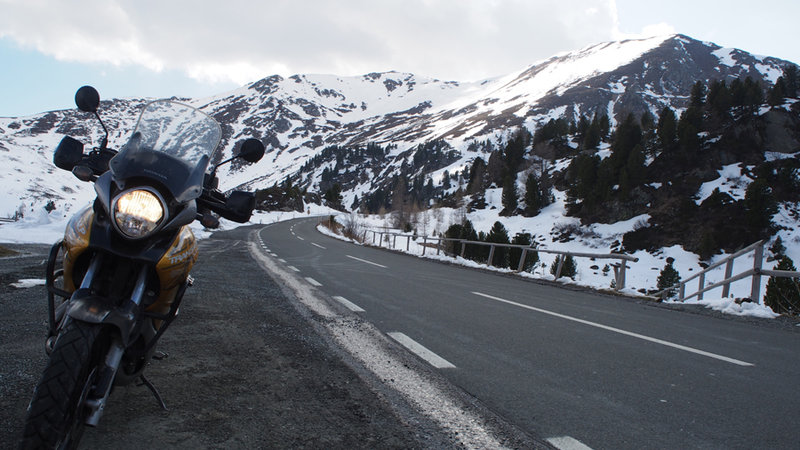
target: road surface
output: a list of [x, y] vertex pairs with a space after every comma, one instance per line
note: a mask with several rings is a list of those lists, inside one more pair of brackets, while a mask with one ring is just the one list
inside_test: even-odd
[[726, 317], [586, 291], [545, 285], [511, 276], [450, 265], [336, 240], [316, 231], [316, 218], [267, 225], [259, 231], [260, 244], [269, 258], [320, 293], [342, 304], [415, 353], [453, 383], [517, 426], [564, 448], [742, 448], [795, 448], [800, 440], [797, 418], [800, 413], [800, 329], [794, 323]]

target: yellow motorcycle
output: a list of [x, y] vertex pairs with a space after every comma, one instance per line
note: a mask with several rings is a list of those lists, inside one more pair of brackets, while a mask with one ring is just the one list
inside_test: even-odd
[[106, 133], [100, 146], [85, 154], [82, 142], [65, 136], [54, 153], [55, 166], [71, 172], [82, 181], [93, 182], [97, 196], [94, 203], [76, 214], [68, 223], [63, 240], [53, 245], [46, 269], [48, 296], [49, 333], [45, 347], [50, 359], [29, 405], [21, 448], [76, 448], [85, 426], [97, 426], [113, 386], [139, 381], [148, 387], [164, 408], [164, 401], [142, 372], [156, 352], [156, 343], [176, 317], [184, 293], [192, 281], [189, 273], [198, 256], [198, 246], [189, 224], [196, 220], [213, 229], [220, 224], [214, 213], [240, 223], [248, 222], [255, 205], [254, 194], [238, 190], [226, 195], [218, 190], [217, 167], [238, 157], [252, 164], [264, 155], [264, 146], [258, 139], [245, 139], [235, 157], [213, 165], [222, 132], [217, 121], [196, 108], [167, 99], [146, 104], [128, 142], [117, 151], [107, 148], [108, 132], [98, 113], [99, 95], [91, 86], [84, 86], [75, 94], [78, 109], [95, 114]]

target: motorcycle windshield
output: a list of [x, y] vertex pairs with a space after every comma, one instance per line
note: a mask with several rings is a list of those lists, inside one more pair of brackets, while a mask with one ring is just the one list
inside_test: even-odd
[[168, 100], [160, 100], [149, 103], [142, 112], [131, 137], [109, 164], [115, 180], [120, 187], [124, 187], [129, 179], [145, 177], [155, 180], [164, 185], [178, 202], [185, 202], [201, 196], [204, 174], [221, 138], [221, 128], [213, 118], [193, 107]]

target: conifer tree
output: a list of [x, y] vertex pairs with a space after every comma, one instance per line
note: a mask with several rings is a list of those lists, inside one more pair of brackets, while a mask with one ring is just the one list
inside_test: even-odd
[[[522, 255], [522, 249], [518, 248], [509, 248], [509, 263], [511, 268], [515, 270], [517, 269]], [[538, 253], [533, 251], [526, 251], [526, 256], [522, 270], [525, 271], [530, 271], [538, 261]], [[517, 233], [512, 239], [511, 243], [517, 245], [523, 245], [530, 246], [532, 242], [532, 237], [530, 233]]]
[[778, 210], [777, 203], [771, 190], [766, 181], [762, 178], [758, 178], [750, 183], [746, 189], [744, 203], [746, 212], [745, 217], [752, 233], [758, 237], [772, 228], [772, 217]]
[[785, 82], [783, 77], [779, 77], [769, 92], [767, 100], [768, 104], [772, 106], [777, 106], [781, 105], [785, 102], [786, 96], [786, 89]]
[[657, 128], [657, 134], [660, 147], [662, 151], [670, 153], [675, 149], [677, 142], [677, 119], [674, 111], [669, 106], [665, 106], [660, 115]]
[[504, 208], [500, 215], [510, 216], [514, 214], [518, 206], [518, 196], [515, 176], [508, 175], [503, 183], [502, 198], [502, 204]]
[[[773, 276], [769, 278], [764, 299], [764, 304], [768, 306], [775, 312], [781, 314], [790, 314], [795, 315], [800, 313], [800, 284], [797, 279], [786, 277], [777, 277]], [[775, 266], [774, 270], [796, 271], [793, 261], [787, 256], [783, 256], [779, 263]]]
[[[681, 278], [679, 273], [673, 266], [674, 258], [669, 257], [665, 266], [661, 271], [657, 279], [657, 289], [660, 291], [671, 288], [679, 283]], [[672, 288], [665, 294], [669, 297], [673, 296], [675, 292]]]
[[524, 195], [525, 207], [525, 215], [529, 217], [536, 216], [543, 206], [543, 200], [541, 191], [539, 185], [539, 181], [534, 173], [530, 173], [527, 178], [525, 186], [526, 191]]
[[798, 69], [796, 65], [790, 64], [784, 68], [784, 73], [783, 77], [785, 81], [785, 93], [787, 97], [792, 98], [797, 98], [798, 84]]
[[[560, 276], [570, 278], [574, 280], [577, 274], [577, 265], [572, 255], [566, 255], [562, 266]], [[550, 273], [555, 277], [558, 273], [558, 267], [560, 258], [556, 258], [551, 265], [550, 269]]]
[[[496, 221], [490, 231], [485, 240], [486, 242], [508, 244], [509, 240], [508, 232], [500, 221]], [[493, 261], [489, 261], [489, 265], [502, 268], [509, 267], [508, 247], [495, 247]]]

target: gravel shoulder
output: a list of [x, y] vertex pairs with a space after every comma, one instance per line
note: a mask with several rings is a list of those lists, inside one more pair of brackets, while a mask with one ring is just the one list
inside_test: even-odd
[[[169, 356], [153, 362], [146, 372], [163, 397], [169, 409], [163, 412], [145, 386], [116, 387], [98, 429], [87, 429], [81, 448], [141, 449], [146, 448], [450, 448], [462, 446], [454, 433], [443, 429], [398, 395], [382, 380], [365, 370], [326, 336], [319, 318], [301, 308], [288, 292], [265, 274], [248, 251], [247, 238], [254, 228], [247, 227], [220, 233], [200, 242], [200, 259], [194, 269], [195, 285], [188, 290], [179, 316], [158, 347]], [[0, 347], [0, 448], [14, 448], [19, 438], [27, 404], [46, 362], [43, 344], [46, 327], [45, 287], [14, 288], [9, 285], [22, 278], [42, 278], [49, 245], [5, 245], [23, 253], [19, 256], [0, 258], [0, 340], [6, 344]], [[510, 447], [534, 447], [539, 445], [487, 411], [481, 410]], [[464, 402], [474, 401], [460, 392]]]

